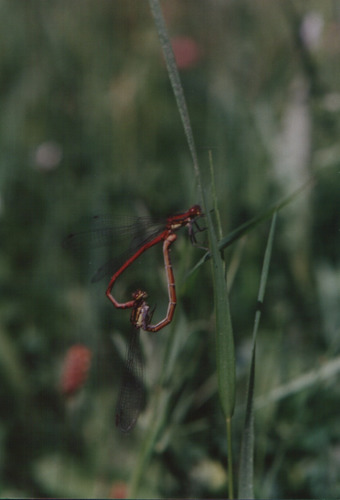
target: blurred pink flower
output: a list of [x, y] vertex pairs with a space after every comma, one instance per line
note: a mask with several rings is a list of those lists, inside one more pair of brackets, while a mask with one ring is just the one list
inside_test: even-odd
[[174, 38], [173, 38], [171, 42], [175, 57], [177, 65], [179, 69], [189, 69], [196, 66], [202, 57], [202, 52], [195, 40], [189, 37], [183, 37], [179, 36]]
[[81, 344], [76, 344], [69, 348], [66, 354], [63, 365], [60, 386], [61, 393], [65, 396], [70, 396], [82, 388], [87, 378], [91, 363], [92, 353], [89, 348]]
[[109, 497], [115, 499], [126, 499], [127, 497], [127, 487], [126, 483], [117, 481], [119, 482], [117, 482], [114, 483], [111, 489]]

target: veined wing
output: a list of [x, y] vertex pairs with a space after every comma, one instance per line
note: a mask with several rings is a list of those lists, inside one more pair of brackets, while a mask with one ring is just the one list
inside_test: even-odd
[[127, 353], [126, 361], [123, 372], [121, 387], [116, 408], [116, 426], [123, 432], [130, 432], [136, 424], [139, 414], [145, 403], [145, 388], [143, 382], [143, 363], [140, 342], [140, 328], [132, 327]]

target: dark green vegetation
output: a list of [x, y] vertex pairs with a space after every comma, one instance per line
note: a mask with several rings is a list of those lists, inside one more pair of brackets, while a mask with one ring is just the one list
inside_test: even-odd
[[[116, 311], [105, 297], [106, 280], [90, 285], [91, 275], [112, 253], [119, 254], [121, 248], [85, 248], [74, 256], [62, 249], [61, 240], [72, 230], [90, 229], [90, 215], [167, 215], [198, 203], [190, 157], [147, 2], [124, 1], [29, 1], [0, 2], [1, 47], [0, 56], [0, 294], [0, 496], [115, 496], [120, 482], [129, 482], [134, 471], [144, 471], [137, 490], [140, 496], [181, 497], [226, 497], [227, 486], [225, 426], [217, 393], [212, 290], [210, 262], [186, 278], [202, 253], [191, 247], [183, 230], [172, 251], [179, 302], [173, 323], [156, 335], [142, 334], [148, 402], [133, 434], [124, 437], [115, 430], [114, 417], [124, 345], [121, 341], [129, 335], [128, 312]], [[211, 184], [208, 150], [212, 149], [217, 197], [224, 237], [314, 176], [316, 183], [279, 214], [261, 322], [258, 333], [255, 396], [255, 493], [260, 497], [338, 497], [340, 493], [338, 356], [340, 320], [340, 216], [339, 205], [340, 171], [340, 36], [338, 2], [214, 2], [169, 0], [162, 3], [181, 68], [181, 76], [207, 192]], [[230, 306], [235, 336], [237, 385], [234, 424], [234, 466], [237, 471], [251, 352], [251, 338], [262, 264], [269, 228], [268, 220], [225, 251], [231, 285]], [[116, 293], [127, 298], [138, 285], [147, 290], [160, 316], [166, 308], [167, 296], [160, 248], [156, 248], [121, 279]], [[70, 345], [82, 342], [92, 350], [92, 366], [85, 388], [66, 402], [59, 390], [63, 359]], [[155, 427], [158, 431], [157, 441], [150, 444], [147, 438]], [[324, 369], [319, 381], [315, 370]]]

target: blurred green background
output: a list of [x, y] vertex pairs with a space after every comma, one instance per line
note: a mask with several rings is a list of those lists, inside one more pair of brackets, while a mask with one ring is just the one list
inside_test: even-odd
[[[90, 284], [92, 273], [118, 248], [85, 248], [76, 256], [62, 249], [62, 240], [71, 231], [89, 229], [89, 217], [96, 214], [161, 216], [184, 210], [198, 202], [190, 157], [147, 2], [127, 0], [81, 1], [0, 0], [0, 84], [0, 293], [0, 496], [118, 497], [126, 494], [126, 485], [139, 462], [145, 435], [154, 422], [153, 401], [158, 390], [167, 391], [170, 401], [153, 454], [146, 466], [138, 494], [148, 497], [226, 497], [227, 483], [225, 429], [216, 390], [212, 290], [209, 262], [189, 278], [185, 277], [202, 253], [192, 248], [183, 234], [172, 250], [179, 300], [173, 324], [156, 335], [142, 335], [146, 364], [147, 406], [131, 436], [122, 435], [115, 429], [114, 416], [125, 339], [129, 336], [128, 312], [114, 310], [105, 296], [106, 281]], [[207, 191], [210, 185], [208, 151], [212, 151], [224, 236], [315, 175], [316, 183], [280, 214], [258, 342], [256, 392], [262, 403], [255, 415], [255, 491], [260, 498], [340, 497], [339, 362], [331, 374], [297, 389], [285, 385], [338, 359], [340, 316], [340, 196], [340, 1], [304, 2], [165, 0], [162, 5], [180, 71]], [[233, 279], [230, 298], [236, 346], [238, 386], [233, 445], [237, 469], [251, 349], [251, 334], [268, 224], [264, 224], [226, 253]], [[160, 250], [156, 248], [117, 283], [118, 295], [128, 298], [137, 285], [147, 290], [160, 315], [168, 303]], [[82, 343], [92, 351], [92, 362], [86, 385], [72, 398], [63, 397], [60, 390], [63, 361], [70, 346]], [[157, 385], [172, 337], [174, 341], [171, 380], [164, 389]], [[287, 389], [284, 397], [271, 392], [279, 386]]]

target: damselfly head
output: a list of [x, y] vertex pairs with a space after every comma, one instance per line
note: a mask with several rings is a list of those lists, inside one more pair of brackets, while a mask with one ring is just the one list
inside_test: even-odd
[[200, 205], [195, 205], [189, 209], [189, 215], [192, 217], [198, 217], [203, 215], [202, 209], [201, 209]]
[[138, 303], [147, 298], [147, 292], [143, 291], [139, 289], [137, 289], [134, 293], [133, 291], [132, 297], [135, 301], [137, 307]]

